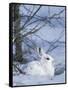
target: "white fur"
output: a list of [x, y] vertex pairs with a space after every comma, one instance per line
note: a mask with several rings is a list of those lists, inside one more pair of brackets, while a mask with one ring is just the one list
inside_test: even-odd
[[[41, 57], [40, 55], [41, 59], [37, 61], [33, 61], [29, 63], [28, 63], [26, 68], [24, 68], [24, 72], [26, 72], [26, 74], [35, 75], [44, 75], [49, 78], [52, 79], [54, 76], [54, 67], [53, 63], [54, 59], [49, 55], [44, 52], [42, 48], [41, 53]], [[49, 58], [49, 60], [48, 60], [45, 58]]]

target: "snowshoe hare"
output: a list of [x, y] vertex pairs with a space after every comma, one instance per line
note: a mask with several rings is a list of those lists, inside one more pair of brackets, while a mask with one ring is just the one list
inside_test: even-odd
[[43, 49], [40, 48], [39, 50], [40, 50], [39, 54], [40, 56], [40, 60], [29, 62], [30, 63], [26, 64], [26, 66], [23, 70], [26, 74], [33, 75], [40, 75], [40, 76], [44, 75], [49, 78], [52, 79], [54, 77], [54, 73], [55, 69], [54, 71], [54, 64], [53, 66], [54, 59], [49, 55], [45, 53]]

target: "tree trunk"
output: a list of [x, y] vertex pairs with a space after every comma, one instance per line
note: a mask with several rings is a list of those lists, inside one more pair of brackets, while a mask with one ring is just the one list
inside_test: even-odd
[[16, 37], [18, 38], [17, 39], [15, 43], [16, 51], [15, 56], [15, 60], [19, 62], [22, 62], [23, 61], [23, 57], [22, 46], [22, 42], [17, 41], [21, 39], [20, 35]]
[[[15, 55], [15, 59], [14, 57], [15, 61], [21, 62], [20, 63], [23, 61], [23, 57], [22, 53], [23, 55], [22, 50], [22, 42], [19, 42], [19, 41], [21, 38], [21, 34], [19, 34], [19, 32], [18, 28], [20, 28], [20, 19], [19, 21], [14, 27], [13, 25], [14, 29], [14, 35], [15, 37], [17, 33], [17, 37], [16, 40], [14, 44], [15, 44], [15, 51], [16, 49]], [[14, 21], [13, 19], [14, 22], [18, 20], [20, 16], [19, 11], [19, 5], [15, 4], [13, 6], [13, 13], [14, 17], [13, 15]]]

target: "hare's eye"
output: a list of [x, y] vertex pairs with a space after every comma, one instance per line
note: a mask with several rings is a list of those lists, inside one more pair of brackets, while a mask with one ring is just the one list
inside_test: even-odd
[[51, 59], [47, 57], [46, 59], [49, 60]]

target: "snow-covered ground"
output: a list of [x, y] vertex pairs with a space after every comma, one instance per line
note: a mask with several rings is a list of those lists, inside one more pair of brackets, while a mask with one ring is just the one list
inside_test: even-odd
[[52, 84], [61, 83], [65, 83], [65, 74], [64, 73], [60, 75], [56, 75], [52, 80], [47, 79], [45, 76], [35, 76], [27, 75], [23, 75], [21, 74], [13, 77], [13, 86], [19, 86], [23, 85], [21, 86], [28, 85], [33, 85], [46, 84]]

